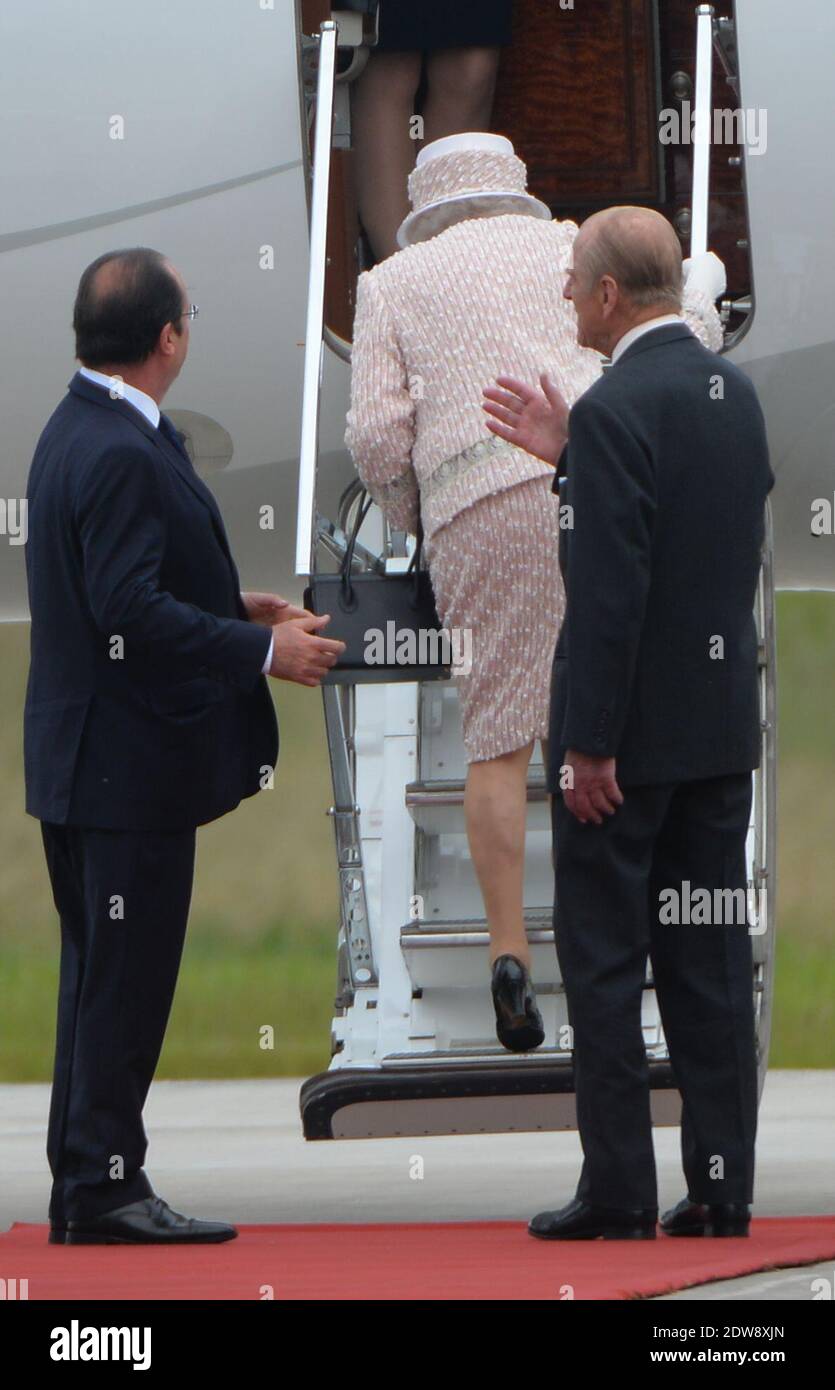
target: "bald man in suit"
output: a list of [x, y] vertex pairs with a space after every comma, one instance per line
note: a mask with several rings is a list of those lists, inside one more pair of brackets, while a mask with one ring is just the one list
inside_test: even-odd
[[269, 783], [278, 753], [277, 725], [265, 675], [317, 686], [344, 646], [319, 635], [326, 622], [271, 594], [243, 594], [215, 497], [196, 474], [184, 442], [159, 405], [186, 361], [194, 307], [179, 272], [157, 251], [136, 248], [100, 256], [81, 277], [74, 313], [77, 355], [82, 364], [38, 441], [27, 486], [29, 527], [27, 566], [31, 619], [31, 662], [25, 709], [26, 810], [41, 821], [46, 858], [61, 924], [61, 967], [55, 1064], [47, 1147], [53, 1177], [50, 1242], [67, 1244], [218, 1242], [235, 1237], [234, 1227], [181, 1216], [155, 1194], [143, 1167], [147, 1143], [141, 1113], [160, 1052], [177, 979], [191, 896], [196, 831]]

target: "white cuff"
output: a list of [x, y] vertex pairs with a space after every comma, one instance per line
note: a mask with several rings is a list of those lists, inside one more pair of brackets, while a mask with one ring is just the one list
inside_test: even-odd
[[272, 634], [270, 643], [266, 659], [261, 671], [265, 675], [269, 674], [272, 663], [274, 651], [274, 634]]
[[683, 267], [685, 275], [685, 290], [705, 293], [711, 301], [715, 302], [727, 290], [727, 278], [724, 264], [715, 253], [708, 251], [684, 262]]

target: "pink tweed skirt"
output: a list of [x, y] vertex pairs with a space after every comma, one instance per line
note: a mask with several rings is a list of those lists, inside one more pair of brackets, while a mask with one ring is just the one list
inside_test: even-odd
[[463, 737], [468, 762], [492, 759], [547, 736], [552, 658], [565, 607], [564, 589], [558, 563], [558, 499], [551, 491], [552, 474], [524, 481], [470, 504], [433, 535], [426, 548], [437, 608], [445, 627], [470, 634], [471, 667], [468, 674], [455, 675], [462, 715]]

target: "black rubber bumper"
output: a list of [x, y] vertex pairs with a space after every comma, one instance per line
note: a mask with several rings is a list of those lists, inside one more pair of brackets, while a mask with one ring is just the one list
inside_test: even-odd
[[[573, 1064], [546, 1062], [539, 1064], [528, 1062], [520, 1065], [464, 1064], [459, 1066], [411, 1067], [333, 1070], [309, 1078], [300, 1089], [300, 1107], [304, 1136], [310, 1141], [333, 1139], [332, 1119], [340, 1111], [353, 1105], [380, 1102], [443, 1099], [459, 1099], [463, 1101], [477, 1097], [565, 1095], [574, 1091]], [[650, 1087], [652, 1091], [676, 1089], [669, 1062], [649, 1062]]]

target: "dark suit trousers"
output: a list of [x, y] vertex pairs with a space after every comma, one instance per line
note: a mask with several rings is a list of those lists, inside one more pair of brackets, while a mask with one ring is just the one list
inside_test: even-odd
[[141, 1115], [163, 1042], [178, 973], [191, 898], [195, 845], [195, 830], [170, 834], [89, 829], [42, 823], [42, 836], [61, 929], [61, 959], [55, 1064], [49, 1121], [47, 1150], [53, 1181], [50, 1215], [53, 1225], [98, 1215], [147, 1196], [152, 1190], [143, 1169], [147, 1143]]
[[[579, 824], [558, 794], [551, 799], [556, 877], [555, 938], [572, 1027], [578, 1125], [585, 1156], [578, 1196], [597, 1205], [618, 1208], [655, 1208], [657, 1201], [646, 1052], [641, 1029], [641, 1000], [649, 955], [674, 1076], [682, 1097], [682, 1157], [690, 1198], [705, 1203], [752, 1200], [757, 1101], [752, 949], [748, 928], [716, 898], [714, 890], [746, 887], [745, 843], [753, 791], [748, 773], [677, 784], [623, 788], [624, 804], [601, 826]], [[684, 884], [711, 891], [712, 924], [668, 922], [659, 908], [663, 890], [672, 888], [681, 899]]]

